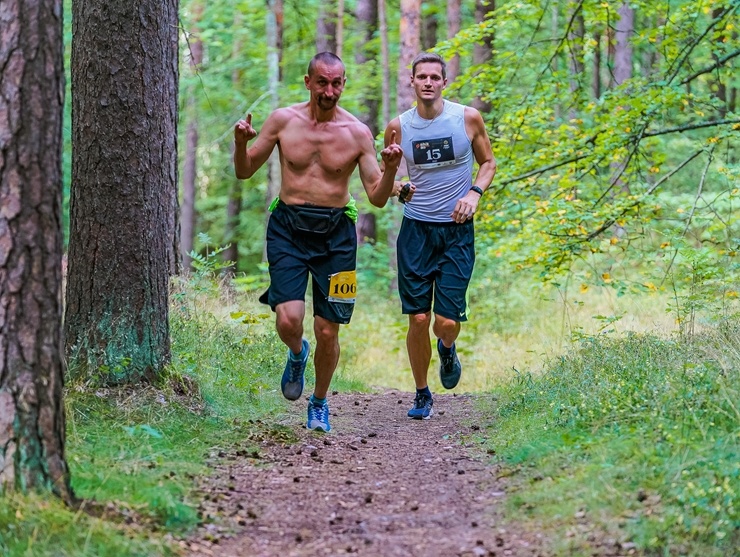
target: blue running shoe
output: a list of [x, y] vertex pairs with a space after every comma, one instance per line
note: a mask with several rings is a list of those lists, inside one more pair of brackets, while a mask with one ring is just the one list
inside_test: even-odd
[[407, 413], [408, 417], [415, 419], [429, 419], [433, 413], [433, 401], [432, 397], [421, 393], [417, 393], [414, 401], [414, 405]]
[[302, 347], [300, 359], [294, 359], [290, 349], [288, 352], [288, 358], [282, 378], [281, 383], [282, 392], [285, 398], [289, 400], [297, 400], [301, 396], [304, 386], [304, 374], [310, 351], [310, 347], [307, 339], [302, 339]]
[[323, 404], [316, 404], [312, 401], [309, 401], [307, 414], [308, 415], [306, 428], [313, 430], [327, 432], [332, 431], [329, 422], [329, 406], [327, 402]]
[[437, 347], [440, 358], [440, 380], [444, 388], [451, 389], [457, 385], [461, 376], [462, 367], [456, 352], [456, 348], [454, 342], [447, 354], [443, 354], [444, 346], [440, 338], [438, 340]]

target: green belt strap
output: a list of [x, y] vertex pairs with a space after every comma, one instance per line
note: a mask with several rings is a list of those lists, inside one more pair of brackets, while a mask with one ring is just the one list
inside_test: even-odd
[[[356, 224], [358, 220], [359, 211], [358, 211], [355, 199], [350, 195], [350, 199], [345, 208], [345, 214]], [[273, 212], [280, 202], [279, 197], [276, 197], [270, 205], [268, 211]]]

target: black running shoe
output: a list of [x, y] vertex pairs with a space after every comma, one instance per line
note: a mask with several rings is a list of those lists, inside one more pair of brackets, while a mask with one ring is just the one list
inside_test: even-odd
[[443, 345], [441, 339], [438, 339], [437, 347], [440, 358], [440, 380], [444, 388], [451, 389], [457, 385], [461, 376], [462, 367], [456, 352], [456, 348], [454, 342], [447, 355], [442, 353]]

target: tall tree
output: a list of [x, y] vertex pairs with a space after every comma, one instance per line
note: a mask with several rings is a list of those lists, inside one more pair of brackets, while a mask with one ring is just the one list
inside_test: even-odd
[[613, 77], [615, 86], [621, 84], [632, 76], [632, 69], [633, 57], [631, 39], [634, 33], [634, 9], [625, 1], [620, 7], [618, 11], [619, 17], [615, 32], [615, 47]]
[[[473, 54], [473, 64], [480, 65], [490, 63], [493, 57], [493, 47], [494, 37], [492, 33], [488, 33], [481, 42], [475, 44]], [[495, 0], [476, 0], [475, 11], [475, 22], [481, 24], [495, 11]], [[489, 113], [492, 108], [490, 103], [482, 99], [480, 95], [476, 95], [471, 105], [482, 113]]]
[[62, 178], [62, 124], [64, 88], [61, 0], [3, 0], [0, 21], [0, 176], [0, 491], [33, 490], [53, 492], [69, 503], [74, 499], [65, 458], [65, 423], [62, 397], [64, 369], [61, 336], [62, 324], [61, 276], [62, 242], [61, 216]]
[[427, 2], [422, 5], [421, 45], [422, 50], [429, 51], [433, 49], [437, 42], [438, 21], [437, 14], [438, 13], [436, 4], [432, 2]]
[[[198, 136], [198, 117], [194, 87], [191, 87], [187, 99], [187, 113], [188, 119], [182, 183], [181, 226], [181, 254], [183, 269], [189, 270], [191, 265], [190, 253], [193, 250], [196, 224], [195, 195], [196, 187]], [[199, 33], [198, 23], [202, 16], [204, 8], [202, 3], [198, 0], [192, 4], [193, 27], [188, 40], [189, 50], [189, 67], [194, 74], [198, 74], [203, 58], [203, 43]]]
[[[270, 93], [270, 111], [276, 110], [279, 105], [279, 88], [281, 75], [280, 64], [282, 57], [283, 31], [283, 0], [269, 0], [266, 25], [268, 48], [268, 85]], [[267, 173], [267, 186], [265, 207], [266, 211], [266, 221], [269, 216], [268, 208], [280, 191], [281, 173], [279, 155], [277, 148], [272, 153], [268, 162]], [[263, 250], [263, 260], [267, 261], [266, 244]]]
[[[232, 263], [226, 271], [236, 273], [239, 267], [239, 237], [238, 232], [241, 219], [242, 199], [242, 181], [231, 177], [228, 187], [228, 196], [223, 241], [225, 247], [222, 253], [223, 261]], [[242, 55], [242, 40], [237, 36], [231, 46], [231, 59], [233, 66], [231, 74], [231, 83], [234, 91], [238, 91], [241, 86], [242, 73], [240, 70], [241, 66], [238, 61]], [[240, 9], [234, 9], [234, 28], [239, 30], [243, 18]], [[233, 161], [233, 151], [231, 155]], [[232, 142], [232, 151], [234, 146]]]
[[[461, 26], [461, 0], [447, 0], [447, 40], [454, 38], [460, 30]], [[448, 83], [454, 82], [460, 70], [460, 58], [459, 54], [455, 54], [451, 59], [447, 61], [447, 75]]]
[[582, 88], [581, 84], [584, 76], [584, 51], [585, 23], [582, 10], [582, 1], [578, 2], [570, 2], [568, 8], [570, 23], [569, 31], [567, 36], [568, 44], [568, 51], [570, 82], [571, 104], [569, 115], [571, 119], [576, 117], [579, 103], [579, 99], [582, 93]]
[[386, 3], [385, 0], [378, 0], [378, 14], [379, 28], [381, 40], [381, 57], [382, 79], [382, 120], [385, 126], [390, 120], [390, 65], [389, 46]]
[[73, 3], [72, 80], [72, 183], [70, 205], [69, 269], [65, 323], [66, 348], [70, 363], [74, 361], [83, 373], [100, 372], [102, 380], [113, 383], [155, 378], [170, 359], [168, 311], [168, 280], [176, 255], [173, 239], [176, 235], [177, 171], [178, 0], [140, 0], [134, 3], [91, 0]]
[[[400, 28], [400, 51], [397, 82], [397, 113], [401, 113], [412, 107], [415, 100], [415, 94], [411, 82], [411, 63], [420, 50], [421, 0], [401, 0]], [[394, 217], [394, 223], [388, 231], [388, 242], [390, 254], [390, 266], [392, 273], [391, 289], [397, 290], [397, 275], [396, 248], [397, 232], [400, 226], [398, 213]], [[397, 171], [397, 177], [402, 178], [408, 174], [406, 163], [403, 160]]]
[[[378, 18], [378, 0], [358, 0], [356, 7], [357, 34], [360, 38], [360, 45], [355, 52], [355, 61], [357, 65], [362, 67], [367, 65], [367, 69], [363, 73], [366, 79], [374, 78], [376, 64], [372, 63], [377, 57], [376, 49], [371, 50], [369, 46], [378, 28], [377, 22]], [[378, 99], [376, 94], [368, 88], [363, 88], [360, 94], [362, 111], [359, 115], [359, 119], [369, 127], [374, 137], [379, 133], [378, 116]]]
[[337, 0], [326, 0], [320, 2], [316, 25], [316, 48], [317, 52], [322, 52], [326, 51], [336, 53], [337, 47]]

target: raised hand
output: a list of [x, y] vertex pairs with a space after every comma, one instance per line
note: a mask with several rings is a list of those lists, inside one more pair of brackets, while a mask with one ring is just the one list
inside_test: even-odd
[[390, 143], [381, 152], [381, 157], [383, 162], [386, 167], [397, 169], [401, 162], [403, 154], [403, 150], [396, 142], [396, 132], [394, 129], [391, 133]]
[[257, 136], [257, 131], [251, 126], [252, 114], [248, 113], [246, 116], [246, 120], [239, 120], [235, 126], [234, 131], [235, 141], [245, 143]]

